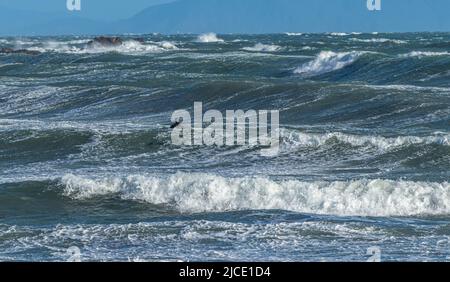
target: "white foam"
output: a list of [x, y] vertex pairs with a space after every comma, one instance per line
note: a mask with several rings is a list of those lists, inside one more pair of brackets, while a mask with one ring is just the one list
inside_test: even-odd
[[412, 52], [405, 54], [401, 54], [400, 57], [405, 57], [403, 58], [412, 57], [419, 57], [417, 58], [427, 57], [446, 56], [450, 56], [450, 52], [436, 52], [418, 51], [412, 51]]
[[313, 61], [308, 62], [294, 70], [294, 73], [299, 74], [306, 76], [313, 76], [341, 69], [353, 63], [361, 56], [368, 52], [358, 51], [347, 52], [343, 52], [321, 51], [316, 57]]
[[304, 34], [302, 33], [298, 33], [286, 32], [285, 34], [289, 36], [300, 36]]
[[[352, 222], [310, 221], [279, 220], [275, 218], [267, 223], [257, 220], [251, 221], [219, 220], [197, 220], [193, 219], [177, 220], [172, 219], [120, 224], [96, 224], [78, 223], [37, 226], [21, 226], [0, 225], [0, 236], [3, 240], [0, 260], [29, 260], [29, 252], [37, 249], [50, 251], [53, 259], [65, 262], [68, 258], [66, 242], [75, 242], [81, 249], [81, 260], [86, 261], [148, 261], [171, 262], [217, 260], [262, 260], [286, 261], [304, 259], [298, 254], [306, 254], [305, 260], [314, 260], [310, 252], [312, 247], [319, 254], [316, 259], [321, 260], [323, 254], [338, 247], [342, 253], [342, 248], [350, 248], [343, 253], [354, 254], [354, 246], [346, 242], [359, 241], [363, 238], [367, 240], [383, 240], [390, 233], [380, 228]], [[205, 247], [204, 241], [214, 241], [216, 245], [223, 245], [229, 247], [212, 248], [208, 243]], [[327, 240], [338, 235], [340, 240]], [[321, 242], [325, 237], [326, 243]], [[413, 243], [408, 241], [409, 246]]]
[[281, 48], [280, 46], [276, 45], [269, 45], [260, 43], [258, 43], [253, 46], [254, 47], [245, 47], [242, 49], [246, 51], [257, 52], [275, 52], [280, 50]]
[[[173, 50], [178, 48], [171, 42], [160, 42], [153, 44], [142, 44], [134, 40], [130, 40], [124, 41], [121, 45], [115, 46], [103, 46], [103, 45], [94, 43], [93, 45], [89, 46], [78, 46], [87, 40], [76, 40], [78, 41], [61, 42], [59, 41], [49, 41], [44, 43], [40, 46], [35, 46], [27, 48], [27, 49], [35, 51], [44, 52], [50, 52], [74, 54], [90, 54], [115, 52], [134, 55], [132, 54], [154, 53], [161, 52], [167, 50]], [[74, 45], [75, 43], [78, 45]]]
[[351, 38], [350, 40], [357, 42], [370, 43], [388, 43], [403, 44], [407, 44], [408, 42], [403, 40], [380, 38], [362, 39], [356, 38]]
[[330, 35], [335, 36], [347, 36], [351, 34], [340, 32], [333, 32], [331, 33], [330, 34]]
[[71, 44], [86, 44], [90, 42], [92, 40], [90, 39], [78, 39], [74, 40], [71, 40], [64, 43]]
[[71, 46], [71, 45], [65, 42], [53, 41], [42, 42], [41, 46], [36, 46], [28, 47], [27, 49], [40, 52], [49, 52], [68, 53], [76, 53], [80, 52], [81, 48], [75, 46]]
[[118, 46], [102, 46], [95, 44], [91, 47], [86, 48], [81, 50], [80, 53], [97, 53], [112, 52], [127, 53], [132, 54], [151, 53], [160, 52], [165, 50], [165, 48], [157, 45], [142, 44], [139, 42], [132, 40], [126, 41], [122, 44]]
[[355, 146], [370, 146], [378, 148], [378, 149], [387, 151], [398, 147], [421, 144], [438, 144], [446, 146], [450, 146], [450, 134], [437, 134], [433, 136], [417, 137], [419, 136], [406, 136], [392, 137], [390, 138], [381, 136], [357, 135], [347, 134], [339, 132], [321, 133], [309, 133], [297, 131], [291, 131], [283, 129], [279, 132], [282, 139], [281, 145], [283, 149], [287, 150], [300, 147], [317, 147], [324, 146], [328, 142], [335, 140]]
[[178, 48], [173, 42], [165, 41], [161, 42], [159, 42], [159, 46], [160, 46], [165, 49], [172, 50], [177, 50]]
[[204, 43], [211, 43], [224, 42], [224, 40], [217, 37], [218, 36], [214, 33], [205, 33], [207, 34], [202, 34], [198, 36], [197, 41], [197, 42]]
[[61, 180], [65, 195], [80, 200], [102, 195], [118, 194], [122, 199], [142, 201], [159, 205], [169, 205], [181, 212], [193, 213], [200, 212], [217, 212], [243, 210], [286, 210], [304, 213], [341, 215], [350, 216], [401, 216], [450, 214], [450, 184], [446, 182], [441, 183], [385, 180], [381, 179], [371, 180], [364, 179], [349, 181], [338, 181], [328, 182], [324, 181], [308, 182], [296, 180], [275, 181], [264, 177], [229, 178], [211, 174], [196, 174], [179, 173], [165, 177], [132, 175], [121, 178], [117, 177], [94, 179], [72, 175], [65, 175]]

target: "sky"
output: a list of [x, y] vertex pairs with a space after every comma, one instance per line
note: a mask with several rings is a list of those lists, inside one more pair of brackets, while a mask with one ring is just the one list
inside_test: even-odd
[[[96, 20], [111, 21], [128, 18], [148, 7], [155, 5], [171, 2], [175, 0], [81, 0], [82, 6], [81, 12], [76, 12], [81, 16]], [[59, 13], [57, 12], [69, 13], [66, 8], [66, 0], [0, 0], [0, 7], [22, 10], [30, 10], [38, 12]]]
[[290, 32], [350, 32], [354, 31], [369, 32], [450, 31], [450, 0], [381, 0], [381, 11], [368, 11], [367, 0], [80, 0], [82, 8], [80, 12], [69, 12], [66, 7], [67, 0], [0, 0], [0, 35], [40, 35], [85, 34], [140, 33], [201, 33], [205, 32], [228, 33], [267, 33]]

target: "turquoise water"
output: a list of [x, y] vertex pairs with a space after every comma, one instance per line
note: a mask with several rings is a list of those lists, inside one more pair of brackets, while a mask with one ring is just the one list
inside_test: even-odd
[[[66, 248], [74, 246], [80, 249], [82, 261], [249, 261], [366, 261], [369, 247], [379, 247], [382, 261], [445, 261], [450, 255], [450, 66], [450, 33], [412, 33], [407, 34], [331, 34], [211, 35], [146, 35], [144, 44], [133, 41], [130, 34], [122, 46], [106, 48], [100, 46], [86, 47], [89, 37], [38, 37], [0, 38], [0, 46], [40, 51], [40, 55], [0, 54], [0, 260], [64, 261], [70, 258]], [[174, 110], [192, 108], [195, 101], [202, 101], [205, 110], [280, 110], [280, 153], [276, 156], [264, 157], [256, 147], [181, 147], [170, 144], [170, 118]]]

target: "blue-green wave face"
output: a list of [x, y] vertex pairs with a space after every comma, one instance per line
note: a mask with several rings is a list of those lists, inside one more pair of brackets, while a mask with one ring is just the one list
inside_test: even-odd
[[[0, 54], [0, 260], [65, 260], [69, 246], [79, 246], [84, 260], [366, 260], [366, 248], [377, 244], [386, 260], [446, 260], [450, 249], [441, 246], [450, 234], [450, 33], [345, 33], [311, 34], [287, 33], [268, 35], [164, 35], [122, 36], [122, 45], [111, 47], [89, 44], [90, 37], [0, 37], [0, 47], [35, 52]], [[203, 110], [280, 110], [280, 147], [277, 156], [262, 156], [258, 146], [177, 146], [171, 143], [171, 115], [175, 110], [184, 109], [192, 112], [195, 101], [203, 102]]]

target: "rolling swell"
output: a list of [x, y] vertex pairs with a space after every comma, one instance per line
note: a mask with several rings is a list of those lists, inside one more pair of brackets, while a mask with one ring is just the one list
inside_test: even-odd
[[155, 177], [131, 176], [122, 179], [114, 178], [95, 180], [69, 175], [64, 176], [61, 181], [64, 186], [64, 194], [78, 199], [84, 199], [97, 195], [119, 194], [121, 198], [147, 202], [158, 205], [167, 204], [182, 212], [214, 212], [240, 210], [260, 210], [267, 209], [296, 211], [302, 213], [369, 216], [401, 216], [450, 214], [450, 206], [449, 183], [441, 183], [375, 180], [358, 180], [346, 182], [314, 182], [310, 183], [292, 180], [277, 182], [262, 178], [243, 178], [231, 179], [209, 175], [195, 175], [177, 174], [166, 179]]
[[[365, 179], [346, 181], [301, 181], [293, 179], [274, 180], [264, 177], [249, 177], [231, 178], [210, 174], [179, 173], [169, 176], [136, 175], [100, 177], [78, 176], [69, 173], [58, 179], [40, 182], [26, 182], [2, 185], [3, 192], [0, 198], [4, 215], [17, 216], [33, 210], [40, 213], [50, 212], [53, 206], [58, 206], [57, 211], [63, 213], [62, 206], [71, 209], [81, 206], [96, 206], [96, 209], [106, 212], [115, 212], [113, 207], [109, 207], [112, 203], [126, 210], [134, 209], [153, 210], [162, 214], [176, 212], [187, 214], [206, 212], [224, 212], [254, 210], [281, 210], [309, 214], [318, 214], [342, 216], [370, 216], [377, 217], [400, 216], [445, 216], [450, 213], [449, 186], [447, 182], [400, 181], [376, 179]], [[13, 212], [7, 208], [29, 202], [29, 206]]]
[[[122, 36], [125, 43], [116, 47], [86, 46], [91, 37], [0, 38], [0, 48], [29, 49], [32, 54], [0, 54], [0, 260], [67, 260], [67, 246], [80, 246], [84, 260], [166, 261], [225, 260], [363, 260], [368, 247], [376, 245], [383, 249], [383, 260], [445, 260], [448, 256], [450, 205], [450, 78], [449, 33], [372, 34], [350, 33], [311, 34], [288, 33], [268, 35], [142, 35], [141, 44], [129, 36]], [[184, 109], [192, 111], [194, 101], [203, 101], [204, 110], [280, 110], [280, 153], [275, 156], [262, 156], [260, 146], [175, 146], [171, 144], [170, 118], [173, 110]]]

